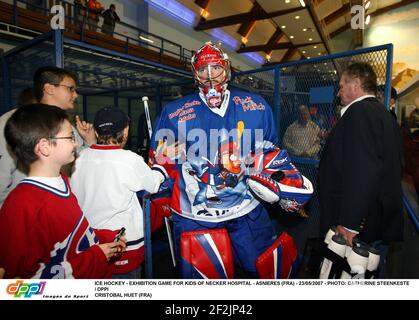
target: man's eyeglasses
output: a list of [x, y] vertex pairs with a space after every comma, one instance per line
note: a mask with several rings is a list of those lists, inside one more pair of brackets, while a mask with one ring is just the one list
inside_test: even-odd
[[76, 138], [74, 134], [70, 135], [72, 136], [60, 137], [52, 137], [48, 138], [51, 140], [56, 140], [65, 139], [70, 140], [74, 143], [76, 142]]
[[77, 91], [77, 88], [74, 86], [70, 86], [62, 84], [54, 84], [54, 86], [62, 86], [68, 88], [71, 93], [73, 93]]

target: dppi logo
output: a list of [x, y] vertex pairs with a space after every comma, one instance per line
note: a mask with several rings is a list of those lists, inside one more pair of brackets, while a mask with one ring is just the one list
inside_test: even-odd
[[11, 295], [14, 295], [15, 299], [23, 296], [25, 298], [29, 298], [33, 295], [35, 295], [42, 294], [45, 288], [46, 282], [42, 281], [38, 283], [23, 283], [22, 279], [15, 282], [17, 283], [12, 283], [7, 286], [6, 292]]

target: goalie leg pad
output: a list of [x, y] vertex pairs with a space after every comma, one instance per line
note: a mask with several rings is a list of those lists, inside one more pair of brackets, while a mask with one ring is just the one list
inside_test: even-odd
[[231, 241], [226, 229], [222, 228], [223, 229], [201, 230], [181, 233], [181, 244], [180, 248], [181, 254], [181, 264], [180, 266], [182, 278], [191, 279], [232, 279], [234, 276], [234, 268]]
[[256, 267], [258, 274], [261, 279], [284, 279], [289, 278], [297, 272], [299, 262], [298, 257], [297, 250], [292, 237], [285, 232], [284, 231], [273, 244], [263, 253], [256, 259]]

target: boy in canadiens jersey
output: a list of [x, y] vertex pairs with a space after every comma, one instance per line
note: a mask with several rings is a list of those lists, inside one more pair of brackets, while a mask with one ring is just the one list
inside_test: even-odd
[[136, 192], [143, 190], [153, 193], [158, 191], [161, 183], [165, 180], [165, 169], [157, 165], [151, 168], [145, 163], [142, 157], [131, 151], [123, 149], [127, 141], [129, 128], [129, 119], [121, 109], [112, 107], [105, 107], [98, 111], [94, 120], [94, 127], [97, 138], [97, 143], [82, 151], [76, 162], [71, 179], [71, 186], [87, 218], [98, 236], [121, 229], [122, 227], [126, 228], [127, 250], [113, 264], [113, 278], [141, 278], [141, 264], [144, 258], [143, 212]]
[[74, 160], [77, 144], [66, 112], [57, 107], [43, 104], [36, 104], [22, 107], [15, 112], [6, 124], [5, 137], [12, 151], [21, 163], [27, 167], [28, 174], [8, 196], [0, 212], [0, 265], [6, 269], [5, 278], [102, 278], [112, 276], [108, 261], [125, 249], [125, 239], [114, 242], [110, 236], [108, 243], [99, 244], [94, 233], [79, 206], [76, 198], [70, 189], [67, 178], [60, 174], [60, 168]]

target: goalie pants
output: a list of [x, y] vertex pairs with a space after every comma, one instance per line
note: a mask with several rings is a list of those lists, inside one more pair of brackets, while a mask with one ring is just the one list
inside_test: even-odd
[[234, 263], [256, 278], [257, 276], [255, 263], [257, 258], [276, 240], [276, 234], [266, 209], [261, 204], [253, 210], [244, 216], [234, 219], [216, 223], [193, 220], [174, 213], [173, 215], [174, 231], [176, 254], [178, 261], [180, 258], [180, 234], [183, 232], [223, 228], [227, 229], [232, 243]]

